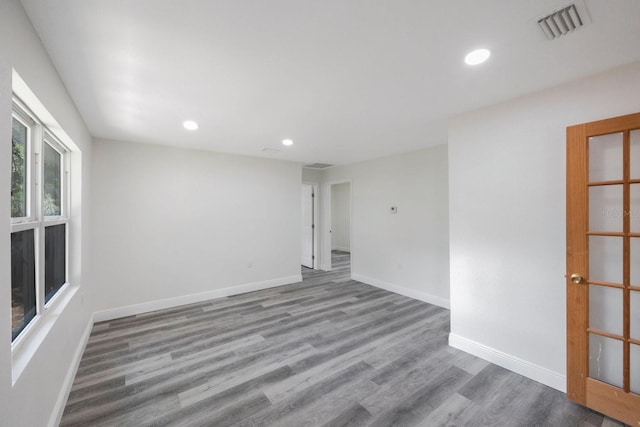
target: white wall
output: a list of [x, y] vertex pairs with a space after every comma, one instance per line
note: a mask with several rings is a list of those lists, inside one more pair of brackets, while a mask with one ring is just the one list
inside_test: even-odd
[[481, 356], [561, 390], [565, 389], [565, 210], [565, 138], [567, 126], [640, 111], [640, 63], [451, 119], [449, 136], [451, 303], [451, 344]]
[[297, 163], [139, 144], [107, 141], [95, 141], [92, 192], [101, 196], [94, 199], [93, 214], [96, 295], [96, 319], [105, 319], [300, 280], [300, 245], [301, 167]]
[[322, 170], [312, 169], [306, 168], [302, 168], [302, 182], [307, 183], [318, 183], [321, 181], [322, 177]]
[[[330, 182], [350, 180], [352, 195], [352, 232], [351, 236], [352, 278], [448, 308], [449, 302], [448, 221], [447, 146], [442, 145], [415, 152], [329, 169], [324, 172], [325, 187]], [[327, 240], [328, 229], [326, 221], [323, 226], [323, 240]], [[390, 206], [398, 206], [398, 214], [390, 214]], [[325, 209], [322, 213], [327, 217], [329, 212]], [[328, 256], [324, 245], [323, 256]]]
[[331, 236], [332, 250], [350, 251], [350, 218], [351, 214], [350, 183], [342, 183], [340, 184], [335, 184], [331, 186]]
[[[76, 356], [80, 354], [92, 318], [90, 309], [92, 285], [86, 280], [89, 265], [88, 246], [89, 194], [88, 190], [91, 150], [91, 137], [18, 0], [2, 0], [0, 4], [0, 139], [3, 143], [3, 154], [0, 159], [0, 188], [7, 197], [0, 198], [0, 226], [3, 236], [0, 248], [0, 314], [0, 426], [45, 426], [56, 421], [75, 371]], [[12, 359], [10, 315], [10, 213], [9, 204], [11, 119], [12, 68], [14, 68], [38, 99], [64, 129], [81, 151], [73, 154], [72, 196], [74, 205], [72, 232], [72, 260], [71, 283], [73, 291], [62, 312], [57, 316], [49, 316], [45, 328], [37, 328], [37, 339], [30, 339], [21, 357]], [[12, 385], [12, 369], [20, 362], [28, 363]], [[82, 209], [77, 205], [81, 201]]]

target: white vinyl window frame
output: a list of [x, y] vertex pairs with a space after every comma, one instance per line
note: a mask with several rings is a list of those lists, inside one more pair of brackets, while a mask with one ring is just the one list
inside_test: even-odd
[[35, 205], [36, 200], [36, 195], [33, 190], [34, 184], [36, 179], [35, 174], [36, 170], [32, 166], [34, 160], [35, 152], [34, 141], [40, 138], [35, 133], [39, 131], [37, 124], [30, 114], [13, 99], [12, 119], [17, 121], [26, 127], [27, 131], [26, 140], [26, 147], [25, 152], [27, 172], [26, 177], [26, 215], [22, 217], [11, 217], [11, 225], [32, 223], [36, 220], [35, 215], [36, 210]]
[[[45, 126], [39, 120], [21, 100], [14, 96], [11, 117], [27, 127], [27, 147], [25, 151], [27, 168], [27, 211], [25, 217], [11, 217], [11, 234], [28, 230], [34, 230], [35, 263], [35, 282], [36, 314], [12, 341], [11, 346], [13, 352], [19, 350], [29, 338], [33, 330], [68, 287], [69, 267], [70, 193], [70, 150]], [[45, 304], [45, 227], [65, 224], [65, 282]], [[44, 153], [45, 143], [61, 155], [60, 200], [60, 215], [48, 216], [44, 215]]]
[[[39, 166], [40, 181], [43, 185], [40, 185], [38, 198], [41, 203], [40, 210], [42, 220], [40, 222], [42, 239], [39, 248], [41, 259], [45, 261], [44, 245], [45, 229], [50, 226], [65, 225], [65, 281], [63, 284], [47, 302], [44, 287], [44, 261], [40, 266], [43, 285], [42, 289], [44, 301], [44, 309], [47, 309], [53, 302], [64, 287], [68, 285], [69, 271], [69, 262], [70, 198], [70, 152], [54, 135], [44, 128], [41, 149], [41, 156], [42, 160]], [[50, 216], [45, 214], [43, 205], [44, 199], [44, 161], [45, 143], [60, 155], [60, 215]]]

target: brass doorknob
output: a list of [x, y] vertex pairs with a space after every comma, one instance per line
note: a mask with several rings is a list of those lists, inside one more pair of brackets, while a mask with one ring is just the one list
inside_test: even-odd
[[584, 281], [584, 277], [576, 273], [575, 273], [570, 276], [570, 278], [572, 283], [577, 284], [582, 284]]

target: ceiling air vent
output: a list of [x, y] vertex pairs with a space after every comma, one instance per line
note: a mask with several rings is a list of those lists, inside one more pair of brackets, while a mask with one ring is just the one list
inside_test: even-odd
[[328, 168], [334, 166], [330, 164], [320, 163], [314, 163], [312, 164], [304, 165], [305, 168], [322, 169]]
[[552, 12], [541, 18], [539, 18], [537, 22], [540, 28], [548, 39], [552, 40], [576, 30], [588, 23], [588, 14], [585, 6], [583, 2], [576, 2]]

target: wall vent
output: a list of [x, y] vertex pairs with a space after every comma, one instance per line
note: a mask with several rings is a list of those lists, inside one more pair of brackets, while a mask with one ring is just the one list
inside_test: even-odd
[[582, 1], [578, 1], [550, 13], [538, 19], [537, 22], [547, 39], [552, 40], [572, 32], [589, 23], [586, 7]]
[[305, 168], [319, 169], [323, 169], [328, 168], [334, 166], [334, 165], [322, 163], [314, 163], [312, 164], [304, 165]]

